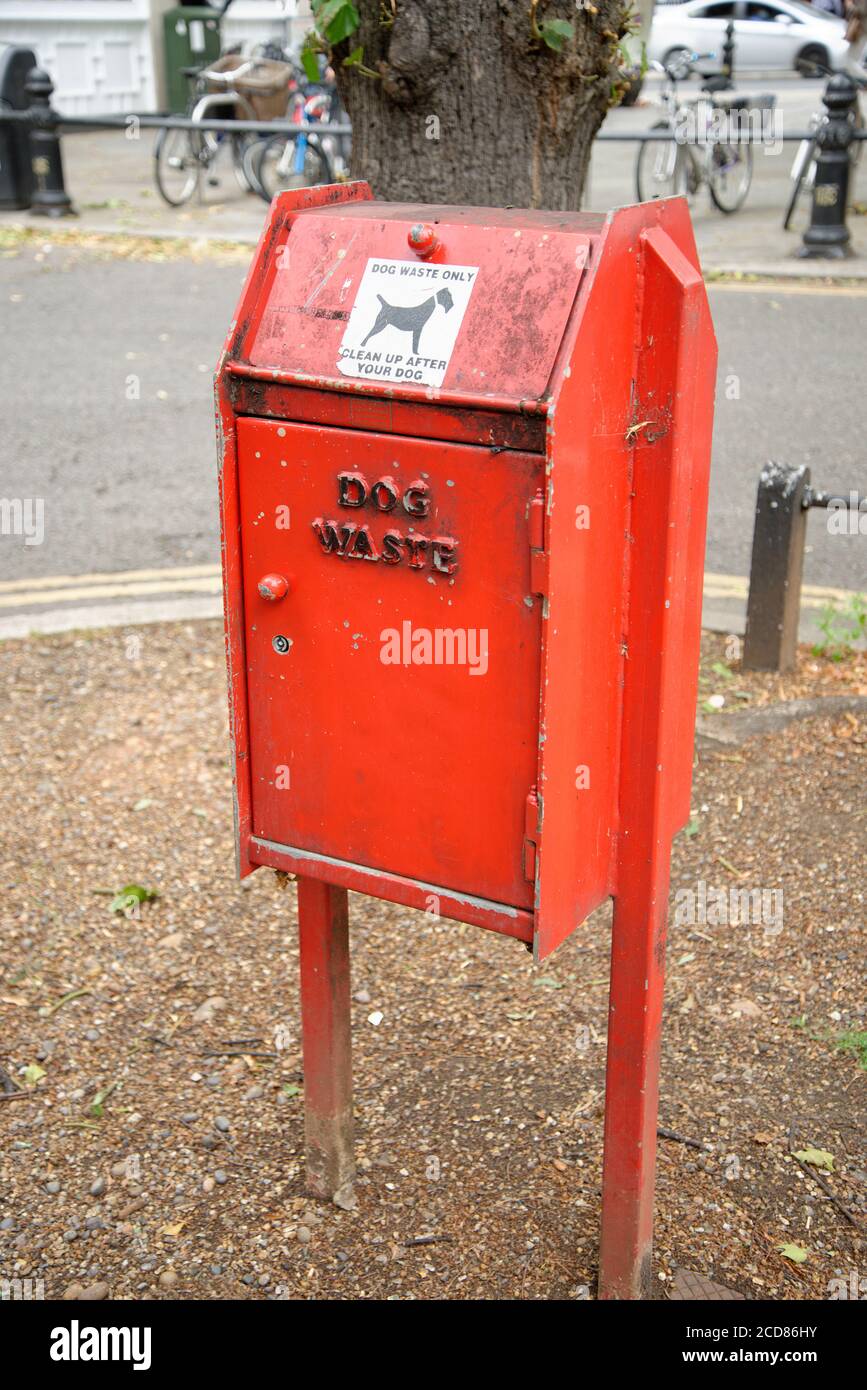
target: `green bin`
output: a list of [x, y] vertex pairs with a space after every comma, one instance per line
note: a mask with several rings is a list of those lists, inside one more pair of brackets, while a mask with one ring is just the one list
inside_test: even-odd
[[165, 56], [169, 109], [172, 113], [182, 113], [186, 111], [190, 90], [190, 82], [183, 72], [184, 68], [206, 66], [218, 59], [221, 52], [221, 12], [207, 6], [179, 6], [164, 13]]

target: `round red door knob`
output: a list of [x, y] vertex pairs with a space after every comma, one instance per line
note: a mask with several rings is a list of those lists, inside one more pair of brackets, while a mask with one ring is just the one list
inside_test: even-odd
[[435, 229], [429, 224], [420, 223], [412, 225], [408, 234], [408, 243], [411, 249], [424, 258], [430, 256], [437, 248], [439, 241]]
[[271, 601], [277, 601], [285, 597], [289, 590], [289, 581], [281, 574], [272, 573], [265, 576], [258, 582], [258, 590], [261, 598]]

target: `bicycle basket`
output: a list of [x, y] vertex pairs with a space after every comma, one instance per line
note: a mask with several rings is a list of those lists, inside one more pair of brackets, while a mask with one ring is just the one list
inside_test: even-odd
[[[210, 92], [237, 90], [246, 97], [253, 109], [257, 119], [265, 121], [283, 117], [287, 114], [289, 86], [293, 75], [291, 66], [285, 62], [269, 59], [256, 59], [253, 66], [228, 87], [219, 82], [207, 84]], [[229, 74], [251, 61], [237, 54], [225, 54], [209, 67], [209, 71]]]

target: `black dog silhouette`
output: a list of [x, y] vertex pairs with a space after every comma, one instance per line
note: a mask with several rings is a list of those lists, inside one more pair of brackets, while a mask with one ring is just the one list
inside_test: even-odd
[[422, 330], [438, 304], [447, 312], [453, 307], [453, 299], [448, 289], [444, 288], [418, 305], [402, 307], [389, 304], [381, 295], [377, 295], [381, 306], [374, 324], [360, 346], [365, 346], [369, 340], [388, 326], [412, 333], [412, 352], [417, 355], [419, 351], [419, 343]]

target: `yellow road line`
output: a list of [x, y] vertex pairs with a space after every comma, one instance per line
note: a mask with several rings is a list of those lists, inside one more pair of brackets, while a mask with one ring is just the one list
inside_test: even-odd
[[[749, 584], [748, 577], [719, 574], [706, 572], [704, 578], [704, 592], [706, 597], [747, 598]], [[829, 602], [846, 603], [856, 591], [832, 587], [803, 584], [801, 592], [802, 605], [817, 607]]]
[[140, 582], [128, 584], [95, 584], [85, 587], [34, 590], [0, 595], [0, 609], [36, 605], [98, 599], [110, 599], [146, 596], [150, 597], [175, 593], [197, 593], [218, 594], [222, 590], [219, 574], [209, 578], [172, 580], [158, 583]]
[[[138, 570], [116, 573], [100, 573], [78, 576], [50, 576], [38, 579], [0, 582], [0, 609], [110, 599], [128, 599], [185, 593], [216, 594], [221, 593], [221, 573], [218, 565], [199, 565], [151, 570]], [[746, 601], [748, 594], [748, 577], [709, 572], [704, 575], [704, 598]], [[820, 607], [827, 603], [847, 603], [855, 591], [825, 586], [802, 585], [802, 605], [809, 607]]]
[[716, 291], [796, 295], [830, 295], [860, 297], [867, 297], [867, 285], [803, 284], [792, 281], [764, 281], [708, 280], [706, 284], [707, 291]]
[[147, 569], [122, 572], [110, 572], [81, 575], [62, 575], [0, 582], [0, 593], [50, 588], [78, 587], [83, 585], [122, 584], [130, 582], [219, 576], [220, 565], [202, 564], [190, 566], [156, 569]]

